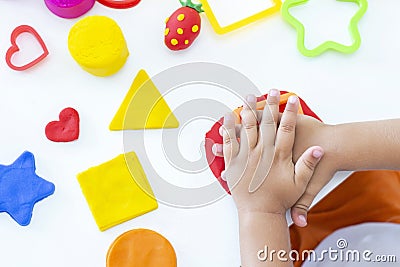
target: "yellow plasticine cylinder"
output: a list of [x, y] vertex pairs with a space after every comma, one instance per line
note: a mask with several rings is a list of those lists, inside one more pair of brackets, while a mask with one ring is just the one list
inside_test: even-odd
[[79, 20], [71, 29], [68, 38], [68, 46], [70, 53], [76, 62], [86, 71], [96, 76], [101, 76], [103, 77], [113, 75], [121, 69], [125, 63], [129, 54], [126, 42], [121, 29], [115, 21], [105, 16], [89, 16]]

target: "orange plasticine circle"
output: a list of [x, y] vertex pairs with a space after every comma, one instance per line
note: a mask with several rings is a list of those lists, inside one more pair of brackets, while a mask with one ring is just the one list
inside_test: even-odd
[[177, 261], [174, 249], [169, 241], [164, 237], [158, 233], [147, 229], [136, 229], [124, 233], [115, 240], [110, 247], [107, 256], [107, 267], [133, 267], [131, 266], [140, 267], [177, 267]]

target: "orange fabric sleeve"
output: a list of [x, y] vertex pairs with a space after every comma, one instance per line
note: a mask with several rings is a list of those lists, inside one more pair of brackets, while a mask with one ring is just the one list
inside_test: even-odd
[[[302, 253], [303, 250], [308, 250], [315, 249], [320, 242], [336, 230], [349, 226], [367, 222], [385, 222], [400, 223], [400, 171], [365, 171], [354, 173], [312, 208], [308, 214], [308, 227], [302, 228], [292, 225], [290, 228], [290, 233], [292, 249]], [[295, 267], [301, 266], [302, 262], [294, 262]]]

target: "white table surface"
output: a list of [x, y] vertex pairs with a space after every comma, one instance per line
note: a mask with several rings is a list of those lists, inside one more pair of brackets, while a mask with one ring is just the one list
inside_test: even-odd
[[[201, 61], [219, 63], [235, 69], [249, 78], [265, 93], [272, 87], [293, 91], [300, 95], [326, 123], [337, 123], [399, 117], [400, 56], [399, 17], [400, 2], [395, 0], [370, 0], [368, 12], [359, 24], [363, 42], [361, 48], [351, 56], [331, 52], [316, 58], [306, 58], [297, 51], [295, 31], [278, 14], [236, 32], [222, 36], [215, 34], [204, 15], [202, 31], [195, 44], [187, 51], [174, 53], [165, 48], [163, 41], [164, 19], [180, 6], [178, 1], [144, 0], [137, 7], [127, 10], [113, 10], [96, 3], [88, 15], [106, 15], [115, 19], [124, 32], [131, 54], [124, 68], [114, 76], [106, 78], [95, 77], [81, 70], [68, 53], [67, 40], [69, 29], [77, 21], [58, 18], [49, 12], [42, 1], [22, 0], [0, 0], [0, 90], [1, 94], [0, 117], [3, 126], [0, 135], [0, 164], [12, 163], [26, 149], [36, 155], [37, 174], [56, 184], [56, 191], [54, 195], [36, 205], [31, 224], [21, 228], [6, 213], [0, 214], [0, 266], [20, 267], [81, 266], [92, 267], [105, 266], [106, 253], [111, 242], [120, 234], [134, 228], [148, 228], [158, 231], [169, 239], [176, 249], [179, 267], [239, 266], [237, 219], [234, 206], [229, 196], [203, 208], [187, 209], [175, 208], [161, 204], [157, 210], [101, 233], [97, 228], [76, 179], [77, 173], [111, 159], [123, 152], [123, 132], [109, 132], [108, 126], [138, 70], [144, 68], [152, 76], [170, 67], [184, 63]], [[50, 55], [36, 67], [25, 72], [16, 72], [8, 68], [3, 58], [9, 46], [9, 37], [13, 29], [20, 24], [29, 24], [39, 32], [50, 50]], [[44, 136], [44, 127], [49, 121], [57, 119], [59, 111], [68, 106], [76, 107], [81, 117], [81, 136], [77, 142], [65, 144], [52, 143]], [[183, 155], [197, 155], [203, 134], [212, 124], [203, 122], [189, 129], [181, 148]], [[340, 25], [340, 18], [321, 15], [322, 8], [319, 4], [311, 14], [298, 9], [307, 22], [314, 17], [314, 32], [324, 32], [327, 27], [335, 34], [333, 25]], [[196, 175], [201, 182], [213, 181], [209, 170]], [[164, 156], [161, 152], [153, 151], [148, 157], [155, 162]], [[177, 93], [175, 98], [168, 100], [172, 108], [182, 101]], [[338, 37], [348, 38], [345, 26]], [[200, 93], [182, 95], [195, 99]], [[233, 14], [228, 8], [218, 14]], [[318, 39], [318, 34], [307, 41], [311, 43]], [[183, 183], [181, 178], [172, 182]], [[161, 173], [170, 171], [161, 168]], [[328, 22], [322, 23], [324, 17]]]

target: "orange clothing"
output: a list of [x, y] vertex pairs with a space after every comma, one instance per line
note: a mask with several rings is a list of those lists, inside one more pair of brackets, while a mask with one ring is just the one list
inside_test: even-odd
[[[365, 171], [353, 173], [341, 184], [326, 196], [309, 211], [308, 216], [308, 225], [304, 229], [293, 224], [290, 228], [290, 233], [292, 249], [302, 253], [303, 250], [315, 249], [320, 242], [335, 231], [342, 228], [349, 226], [367, 222], [385, 222], [400, 223], [400, 171]], [[301, 266], [302, 262], [299, 261], [294, 263], [295, 267]]]

